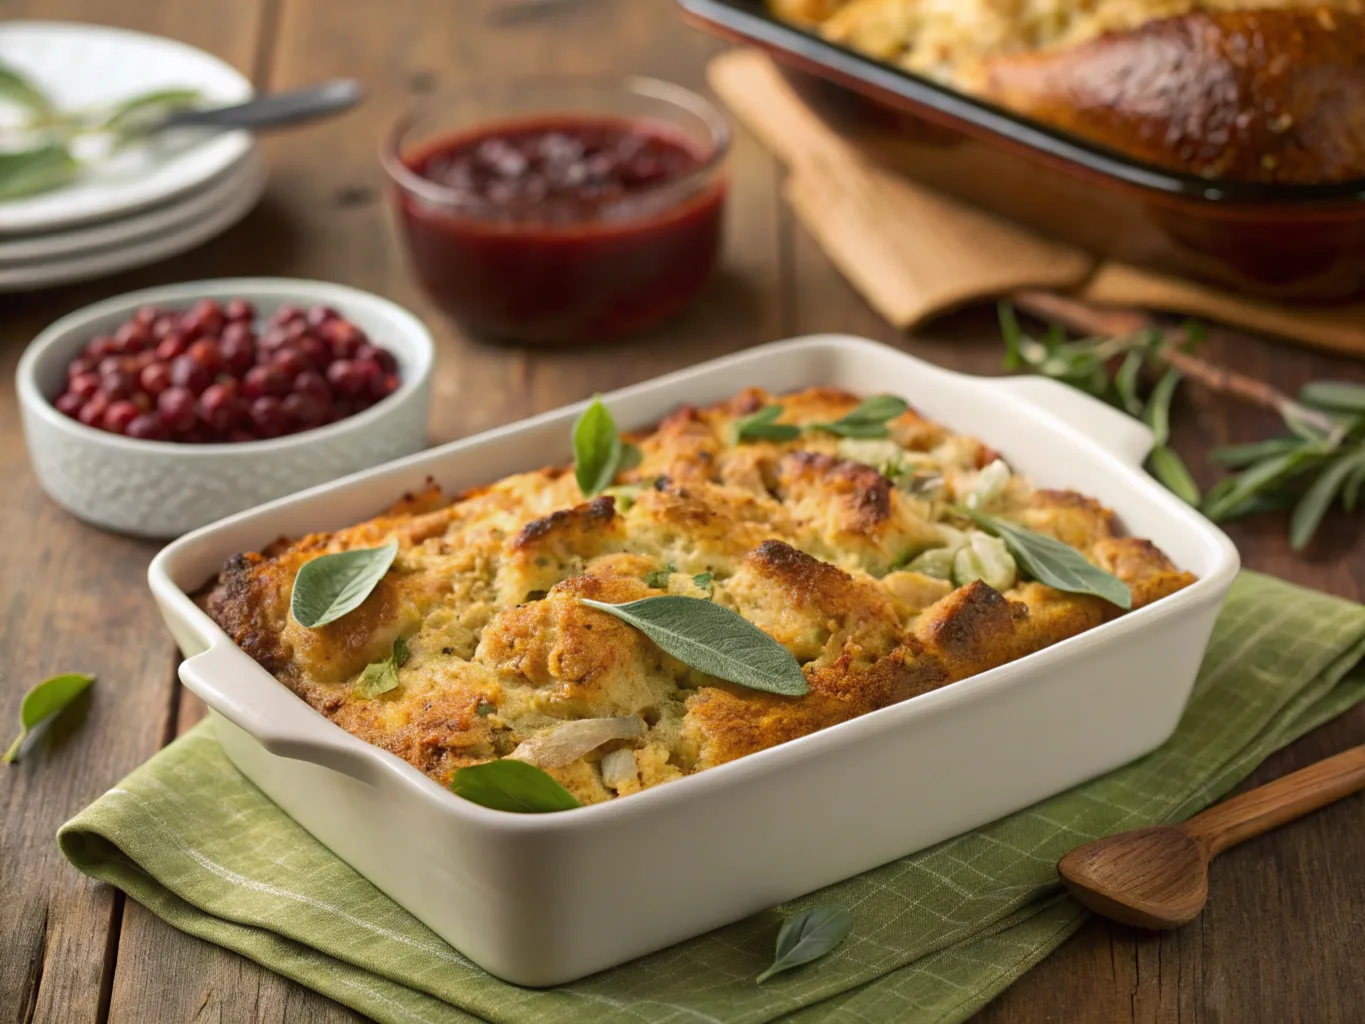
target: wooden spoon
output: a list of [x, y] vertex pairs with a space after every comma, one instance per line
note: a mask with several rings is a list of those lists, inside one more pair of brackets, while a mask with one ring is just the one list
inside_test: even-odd
[[1365, 788], [1365, 746], [1358, 746], [1216, 805], [1180, 825], [1136, 829], [1083, 845], [1064, 856], [1057, 867], [1069, 891], [1088, 908], [1116, 921], [1148, 929], [1170, 929], [1190, 922], [1202, 911], [1208, 896], [1208, 862], [1224, 850]]

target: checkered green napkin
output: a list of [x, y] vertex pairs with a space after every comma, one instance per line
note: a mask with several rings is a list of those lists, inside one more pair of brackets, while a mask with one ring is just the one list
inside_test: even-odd
[[[198, 727], [139, 768], [60, 830], [61, 850], [81, 871], [122, 888], [173, 926], [244, 955], [383, 1022], [525, 1022], [529, 1024], [810, 1021], [963, 1021], [1073, 933], [1086, 917], [1080, 906], [1061, 894], [1054, 863], [1079, 843], [1132, 827], [1185, 818], [1229, 791], [1268, 754], [1365, 697], [1365, 671], [1352, 671], [1365, 651], [1365, 607], [1246, 572], [1238, 578], [1218, 623], [1189, 707], [1175, 736], [1158, 751], [1133, 764], [1007, 818], [764, 914], [555, 990], [518, 989], [481, 971], [326, 850], [236, 772], [205, 725]], [[753, 980], [769, 962], [780, 915], [825, 902], [851, 907], [854, 931], [835, 953], [757, 986]]]

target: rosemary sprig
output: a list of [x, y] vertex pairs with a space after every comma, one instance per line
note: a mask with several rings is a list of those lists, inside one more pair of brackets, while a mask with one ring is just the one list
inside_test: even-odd
[[[1024, 333], [1010, 304], [1000, 306], [1000, 322], [1006, 350], [1004, 365], [1006, 370], [1036, 373], [1072, 385], [1142, 419], [1152, 428], [1156, 445], [1146, 466], [1167, 488], [1217, 522], [1291, 507], [1290, 540], [1293, 550], [1302, 550], [1310, 543], [1327, 511], [1337, 502], [1350, 512], [1357, 510], [1365, 483], [1365, 385], [1336, 381], [1311, 382], [1294, 398], [1261, 381], [1228, 371], [1195, 353], [1203, 334], [1197, 323], [1166, 330], [1133, 316], [1099, 314], [1069, 300], [1048, 296], [1031, 296], [1038, 301], [1024, 300], [1032, 312], [1082, 328], [1115, 326], [1119, 331], [1072, 339], [1056, 323], [1039, 339]], [[1274, 411], [1284, 422], [1288, 435], [1212, 450], [1208, 461], [1231, 471], [1203, 495], [1185, 464], [1169, 446], [1171, 405], [1182, 381], [1192, 378], [1215, 392]], [[1143, 396], [1144, 379], [1156, 381]]]

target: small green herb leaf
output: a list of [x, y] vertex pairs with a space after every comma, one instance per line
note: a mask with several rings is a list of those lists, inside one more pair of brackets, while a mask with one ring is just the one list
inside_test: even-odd
[[667, 589], [669, 585], [670, 577], [676, 570], [674, 566], [670, 563], [664, 569], [651, 572], [645, 577], [645, 582], [647, 586], [656, 589]]
[[708, 572], [697, 574], [692, 577], [693, 582], [698, 588], [708, 592], [708, 600], [714, 589], [714, 577], [712, 573]]
[[734, 611], [699, 598], [671, 595], [646, 598], [617, 606], [583, 598], [582, 603], [612, 615], [637, 628], [664, 651], [699, 672], [754, 689], [790, 696], [800, 696], [808, 692], [807, 682], [795, 657], [782, 645]]
[[889, 395], [878, 395], [869, 398], [836, 422], [812, 424], [814, 428], [839, 436], [862, 438], [885, 437], [889, 435], [888, 422], [904, 413], [910, 407], [903, 399]]
[[364, 698], [373, 699], [400, 686], [398, 670], [408, 659], [408, 652], [405, 639], [400, 635], [394, 639], [391, 656], [382, 661], [370, 664], [364, 669], [357, 683], [357, 692]]
[[352, 550], [325, 555], [305, 563], [296, 576], [291, 597], [291, 611], [296, 621], [307, 628], [317, 628], [336, 620], [358, 607], [368, 596], [392, 564], [398, 551], [397, 540], [377, 548]]
[[1008, 521], [967, 509], [962, 509], [978, 526], [1002, 540], [1022, 570], [1037, 581], [1061, 591], [1098, 596], [1126, 610], [1132, 608], [1132, 596], [1128, 586], [1111, 574], [1089, 563], [1076, 549], [1051, 537], [1028, 529]]
[[1182, 378], [1181, 374], [1172, 368], [1166, 371], [1155, 386], [1149, 399], [1144, 414], [1144, 419], [1153, 432], [1156, 447], [1164, 447], [1169, 443], [1170, 429], [1170, 409], [1175, 390]]
[[0, 100], [22, 107], [35, 116], [42, 117], [50, 114], [54, 111], [51, 101], [43, 91], [16, 69], [7, 65], [0, 65]]
[[781, 424], [774, 422], [782, 415], [783, 409], [780, 405], [769, 405], [735, 422], [735, 434], [737, 442], [741, 442], [762, 439], [781, 441], [793, 440], [801, 434], [801, 427], [788, 424]]
[[1280, 437], [1243, 444], [1222, 446], [1211, 451], [1209, 456], [1210, 460], [1231, 468], [1242, 468], [1267, 457], [1281, 455], [1303, 447], [1300, 439], [1288, 437]]
[[1007, 372], [1014, 372], [1024, 367], [1027, 363], [1023, 353], [1024, 337], [1012, 304], [1007, 303], [999, 303], [997, 309], [998, 318], [1005, 347], [1005, 356], [1003, 367]]
[[1308, 545], [1329, 508], [1352, 474], [1365, 466], [1365, 451], [1334, 462], [1313, 482], [1296, 504], [1291, 518], [1290, 537], [1292, 550], [1301, 551]]
[[849, 909], [836, 905], [827, 905], [799, 914], [785, 921], [777, 937], [774, 962], [756, 979], [760, 984], [779, 973], [813, 961], [831, 952], [846, 938], [852, 928], [852, 917]]
[[94, 676], [72, 673], [54, 676], [34, 686], [24, 697], [20, 711], [20, 733], [3, 757], [3, 763], [16, 763], [24, 740], [32, 730], [42, 723], [58, 714], [94, 682]]
[[602, 491], [611, 485], [620, 465], [623, 448], [613, 417], [597, 395], [576, 422], [573, 431], [576, 480], [584, 496], [590, 497]]
[[457, 769], [449, 786], [452, 791], [465, 799], [491, 809], [520, 813], [543, 813], [570, 810], [581, 806], [580, 802], [548, 773], [525, 762], [513, 759], [504, 758]]
[[1148, 463], [1152, 475], [1177, 496], [1188, 504], [1198, 508], [1202, 497], [1199, 487], [1183, 461], [1171, 448], [1160, 446], [1153, 449], [1149, 456]]
[[1300, 391], [1300, 401], [1313, 407], [1330, 411], [1351, 412], [1365, 412], [1365, 386], [1343, 381], [1317, 381], [1306, 384]]
[[1138, 386], [1139, 376], [1146, 360], [1146, 352], [1142, 349], [1132, 349], [1126, 355], [1114, 379], [1114, 387], [1122, 406], [1130, 415], [1141, 416], [1143, 405], [1138, 395]]
[[71, 181], [77, 173], [79, 165], [66, 147], [55, 141], [39, 147], [22, 151], [0, 152], [0, 201], [15, 199], [55, 189]]
[[190, 88], [170, 88], [153, 91], [129, 98], [115, 105], [95, 127], [99, 130], [108, 131], [127, 137], [137, 135], [175, 111], [196, 105], [203, 97], [198, 90]]
[[638, 445], [631, 443], [623, 443], [620, 459], [617, 466], [617, 472], [626, 472], [639, 466], [643, 459], [643, 452]]
[[1294, 476], [1316, 457], [1300, 447], [1254, 463], [1236, 476], [1220, 482], [1204, 499], [1202, 510], [1207, 517], [1217, 522], [1230, 517], [1235, 510], [1239, 510], [1246, 500]]

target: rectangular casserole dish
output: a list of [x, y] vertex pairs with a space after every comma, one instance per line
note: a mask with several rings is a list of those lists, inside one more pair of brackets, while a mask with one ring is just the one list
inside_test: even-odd
[[822, 38], [771, 16], [763, 0], [678, 0], [689, 21], [720, 36], [762, 48], [775, 58], [788, 81], [816, 113], [883, 163], [924, 184], [1102, 256], [1210, 282], [1251, 296], [1286, 301], [1340, 301], [1365, 293], [1365, 179], [1321, 186], [1222, 182], [1156, 168]]
[[829, 729], [622, 799], [558, 814], [516, 816], [462, 801], [406, 762], [330, 723], [257, 665], [190, 598], [229, 557], [288, 536], [360, 522], [433, 476], [448, 493], [570, 458], [570, 430], [583, 402], [419, 454], [223, 520], [170, 544], [150, 564], [150, 586], [186, 659], [179, 676], [208, 705], [219, 738], [236, 767], [321, 842], [477, 964], [508, 981], [536, 987], [562, 983], [672, 944], [961, 833], [1138, 757], [1167, 739], [1182, 713], [1221, 602], [1239, 566], [1227, 537], [1139, 470], [1152, 441], [1146, 427], [1087, 396], [1044, 378], [977, 379], [941, 369], [877, 343], [845, 336], [819, 336], [762, 346], [605, 396], [622, 429], [642, 428], [682, 403], [711, 404], [748, 385], [784, 392], [820, 383], [863, 393], [899, 393], [932, 419], [979, 437], [1039, 484], [1079, 489], [1115, 509], [1127, 531], [1149, 538], [1199, 581], [1170, 597], [1018, 661]]

